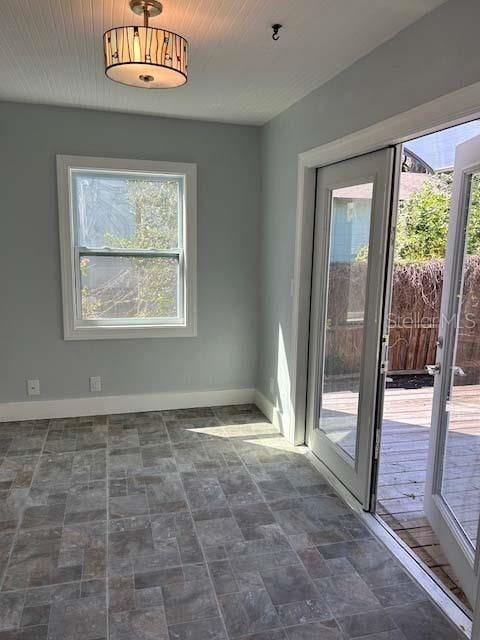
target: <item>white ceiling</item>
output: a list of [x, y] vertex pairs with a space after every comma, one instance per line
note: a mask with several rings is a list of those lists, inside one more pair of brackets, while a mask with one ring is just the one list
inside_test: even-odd
[[[102, 33], [113, 26], [143, 23], [129, 11], [127, 0], [6, 0], [2, 3], [0, 18], [0, 99], [60, 105], [70, 105], [121, 111], [256, 124], [264, 123], [411, 23], [441, 4], [445, 0], [164, 0], [164, 13], [151, 22], [152, 26], [162, 26], [186, 37], [190, 44], [189, 82], [183, 87], [171, 90], [150, 90], [130, 88], [114, 83], [105, 77], [103, 67]], [[284, 25], [278, 42], [272, 42], [270, 25], [276, 21]]]

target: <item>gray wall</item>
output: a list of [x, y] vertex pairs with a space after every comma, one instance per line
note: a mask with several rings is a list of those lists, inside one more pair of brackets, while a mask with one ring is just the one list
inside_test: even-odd
[[257, 388], [282, 411], [288, 406], [290, 397], [291, 301], [289, 294], [293, 268], [297, 187], [297, 153], [334, 140], [480, 80], [480, 56], [478, 50], [478, 25], [480, 21], [480, 3], [476, 0], [451, 0], [384, 44], [262, 127], [261, 152], [262, 184], [261, 272], [262, 276], [259, 335], [259, 365]]
[[[102, 375], [104, 395], [176, 391], [250, 388], [255, 386], [257, 352], [259, 187], [259, 128], [81, 110], [2, 103], [0, 107], [0, 208], [1, 214], [0, 261], [3, 278], [0, 329], [1, 351], [0, 402], [25, 401], [25, 378], [41, 378], [42, 398], [64, 398], [88, 396], [88, 376]], [[65, 342], [62, 337], [62, 321], [55, 160], [56, 153], [189, 162], [198, 164], [198, 337], [150, 339]]]
[[[88, 396], [88, 376], [102, 375], [105, 394], [118, 394], [237, 388], [256, 387], [280, 408], [288, 402], [291, 337], [290, 281], [293, 276], [293, 262], [297, 153], [333, 140], [480, 80], [480, 57], [477, 52], [480, 5], [477, 0], [450, 0], [272, 120], [263, 129], [80, 110], [0, 103], [1, 266], [4, 279], [0, 325], [1, 354], [0, 401], [25, 400], [25, 378], [40, 377], [43, 399]], [[198, 163], [199, 236], [198, 241], [198, 337], [190, 339], [151, 339], [79, 342], [64, 342], [62, 334], [56, 190], [54, 159], [56, 153], [155, 159]]]

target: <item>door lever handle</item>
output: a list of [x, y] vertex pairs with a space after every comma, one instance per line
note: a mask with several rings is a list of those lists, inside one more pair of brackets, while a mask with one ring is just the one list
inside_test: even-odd
[[440, 373], [440, 366], [439, 362], [434, 364], [428, 364], [425, 366], [425, 370], [426, 368], [428, 374], [433, 376], [439, 373]]
[[453, 366], [452, 369], [453, 374], [462, 377], [466, 377], [467, 375], [467, 373], [459, 366]]

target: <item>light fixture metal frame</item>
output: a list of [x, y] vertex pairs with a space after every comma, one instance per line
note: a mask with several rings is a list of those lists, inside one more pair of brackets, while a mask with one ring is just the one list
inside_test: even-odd
[[[155, 17], [161, 14], [163, 10], [162, 4], [157, 0], [130, 0], [129, 4], [131, 11], [137, 15], [143, 15], [144, 21], [143, 26], [135, 25], [126, 25], [119, 27], [114, 27], [104, 32], [103, 36], [105, 67], [105, 74], [112, 81], [135, 88], [172, 89], [186, 84], [188, 80], [188, 41], [181, 35], [166, 29], [149, 26], [149, 18]], [[158, 54], [158, 33], [162, 31], [164, 42], [168, 43], [171, 38], [175, 39], [184, 56], [177, 55], [176, 65], [149, 61], [145, 53], [144, 60], [123, 60], [119, 62], [109, 63], [107, 53], [107, 47], [111, 48], [112, 34], [115, 33], [115, 42], [120, 31], [124, 36], [128, 29], [133, 29], [134, 36], [139, 34], [141, 29], [151, 30], [152, 35], [157, 32], [157, 56]], [[140, 64], [145, 67], [162, 68], [172, 71], [183, 78], [183, 82], [171, 86], [155, 87], [149, 87], [148, 83], [153, 80], [154, 76], [147, 74], [141, 74], [138, 78], [144, 80], [145, 85], [137, 85], [115, 79], [109, 75], [108, 71], [113, 68], [126, 66], [133, 64]], [[111, 50], [111, 60], [118, 56], [118, 51]], [[168, 58], [173, 62], [173, 57]]]
[[156, 0], [130, 0], [129, 5], [132, 12], [138, 15], [143, 15], [144, 19], [144, 26], [148, 26], [148, 20], [161, 14], [163, 10], [162, 4]]

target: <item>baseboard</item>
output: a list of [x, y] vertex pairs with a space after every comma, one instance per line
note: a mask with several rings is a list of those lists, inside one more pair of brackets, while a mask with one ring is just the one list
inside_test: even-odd
[[199, 391], [176, 393], [177, 392], [111, 396], [99, 396], [51, 400], [35, 400], [0, 404], [0, 422], [38, 419], [61, 418], [67, 417], [164, 410], [206, 406], [215, 406], [250, 403], [256, 402], [256, 393], [254, 389], [230, 389], [222, 390]]
[[284, 420], [282, 414], [274, 404], [264, 395], [259, 391], [255, 389], [254, 401], [257, 406], [264, 414], [270, 421], [275, 427], [279, 428], [282, 433], [284, 433]]

